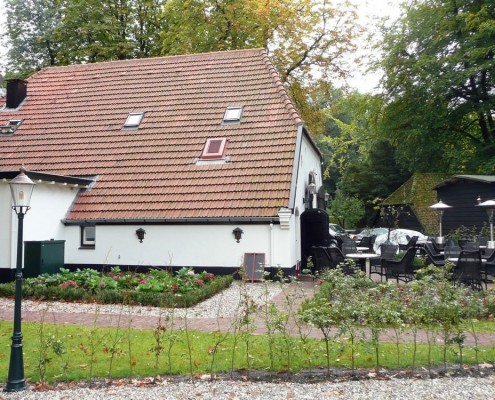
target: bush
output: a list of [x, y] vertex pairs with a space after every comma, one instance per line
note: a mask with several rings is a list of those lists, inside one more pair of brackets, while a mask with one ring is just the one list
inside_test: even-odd
[[[34, 278], [26, 278], [22, 294], [25, 298], [87, 302], [96, 302], [104, 304], [129, 304], [171, 307], [188, 307], [198, 303], [229, 287], [233, 280], [232, 276], [226, 276], [216, 277], [210, 273], [204, 272], [197, 274], [190, 268], [183, 268], [174, 275], [164, 270], [154, 269], [146, 273], [122, 272], [119, 267], [114, 267], [106, 274], [90, 269], [78, 269], [74, 272], [62, 268], [60, 273], [52, 275], [44, 274]], [[16, 291], [14, 283], [0, 284], [0, 297], [12, 297]]]

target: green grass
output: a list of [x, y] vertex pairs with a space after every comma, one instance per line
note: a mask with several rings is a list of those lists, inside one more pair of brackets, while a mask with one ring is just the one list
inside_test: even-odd
[[[193, 331], [163, 331], [162, 352], [155, 368], [155, 355], [152, 349], [156, 346], [153, 330], [114, 329], [28, 323], [23, 323], [25, 377], [31, 383], [42, 381], [43, 375], [46, 382], [88, 380], [92, 378], [122, 378], [177, 374], [183, 375], [216, 372], [227, 372], [233, 370], [270, 370], [268, 336], [238, 335], [234, 351], [234, 337], [230, 334], [217, 348], [214, 365], [212, 369], [213, 348], [224, 337], [217, 333], [209, 333]], [[273, 371], [280, 372], [290, 370], [294, 372], [309, 368], [307, 352], [303, 351], [301, 339], [290, 338], [290, 360], [287, 359], [287, 346], [282, 337], [277, 335], [273, 347]], [[401, 364], [397, 365], [397, 347], [391, 343], [380, 343], [380, 368], [410, 368], [413, 363], [413, 344], [403, 344], [399, 346]], [[6, 382], [7, 376], [12, 328], [11, 322], [0, 322], [0, 381]], [[331, 342], [330, 359], [331, 366], [349, 368], [351, 364], [350, 347], [347, 338], [341, 337]], [[363, 340], [354, 345], [356, 368], [373, 368], [375, 361], [374, 349], [369, 342]], [[443, 346], [432, 346], [431, 361], [428, 363], [428, 345], [422, 344], [417, 346], [416, 366], [443, 365]], [[326, 368], [325, 346], [323, 341], [308, 340], [312, 368]], [[478, 347], [478, 362], [491, 362], [495, 361], [495, 347]], [[456, 369], [459, 362], [458, 348], [452, 344], [447, 351], [447, 363]], [[463, 350], [464, 362], [473, 365], [476, 361], [474, 348], [466, 346]], [[170, 342], [167, 338], [173, 338], [170, 366], [168, 360], [167, 349]], [[249, 343], [250, 355], [246, 357], [246, 338]], [[187, 335], [191, 345], [191, 360], [188, 352]], [[46, 352], [41, 351], [49, 341], [50, 345]], [[40, 355], [45, 355], [44, 362], [40, 362]], [[490, 321], [491, 329], [495, 323]], [[54, 349], [63, 350], [56, 353]], [[46, 371], [41, 370], [45, 365]]]

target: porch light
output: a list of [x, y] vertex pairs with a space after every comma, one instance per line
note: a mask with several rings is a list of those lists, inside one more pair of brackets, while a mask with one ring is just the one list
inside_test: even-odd
[[144, 237], [146, 233], [146, 231], [142, 228], [140, 228], [136, 230], [136, 234], [138, 239], [142, 244]]
[[443, 244], [444, 240], [442, 233], [442, 220], [444, 211], [449, 208], [453, 208], [450, 206], [444, 203], [440, 200], [439, 202], [429, 207], [433, 209], [434, 209], [438, 212], [439, 220], [439, 236], [437, 239], [437, 243], [439, 244]]
[[493, 232], [493, 222], [495, 210], [495, 200], [486, 200], [486, 201], [478, 203], [477, 206], [482, 207], [484, 208], [487, 213], [489, 219], [490, 229], [490, 240], [487, 244], [487, 248], [493, 249], [495, 248], [495, 244]]
[[232, 232], [237, 243], [239, 243], [241, 238], [242, 238], [243, 230], [238, 227], [232, 231]]

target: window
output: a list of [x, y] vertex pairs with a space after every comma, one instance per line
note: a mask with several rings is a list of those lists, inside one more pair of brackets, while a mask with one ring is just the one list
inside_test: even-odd
[[226, 138], [213, 138], [207, 140], [201, 156], [201, 160], [206, 160], [223, 159], [225, 154], [226, 142], [227, 142]]
[[137, 129], [139, 126], [143, 118], [144, 114], [143, 112], [132, 112], [134, 113], [129, 113], [127, 118], [124, 124], [124, 128], [131, 129]]
[[95, 246], [95, 226], [81, 226], [81, 247], [86, 248], [94, 248]]
[[21, 125], [21, 124], [23, 120], [21, 119], [17, 120], [9, 120], [7, 124], [3, 126], [0, 126], [0, 134], [10, 134], [14, 133], [18, 126]]
[[233, 106], [231, 107], [227, 107], [227, 108], [224, 115], [223, 122], [226, 123], [233, 123], [240, 122], [240, 121], [242, 114], [242, 110], [243, 110], [241, 106]]

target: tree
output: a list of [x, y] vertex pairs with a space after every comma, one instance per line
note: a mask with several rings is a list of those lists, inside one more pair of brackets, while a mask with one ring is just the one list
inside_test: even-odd
[[381, 64], [385, 72], [384, 85], [387, 104], [382, 129], [395, 144], [399, 155], [408, 165], [411, 170], [419, 172], [460, 172], [464, 171], [486, 173], [495, 168], [495, 124], [493, 118], [495, 110], [495, 4], [492, 0], [413, 0], [405, 7], [403, 16], [394, 27], [384, 34], [383, 49], [385, 56]]
[[59, 58], [60, 44], [57, 39], [56, 31], [63, 17], [63, 11], [65, 4], [65, 0], [6, 0], [7, 28], [6, 35], [10, 44], [7, 66], [8, 70], [18, 72], [20, 76], [25, 76], [33, 71], [49, 65], [57, 65]]
[[329, 213], [331, 220], [338, 221], [338, 224], [345, 228], [356, 227], [358, 222], [362, 219], [365, 213], [364, 205], [362, 201], [356, 197], [347, 197], [341, 190], [337, 189], [334, 198], [331, 203]]

